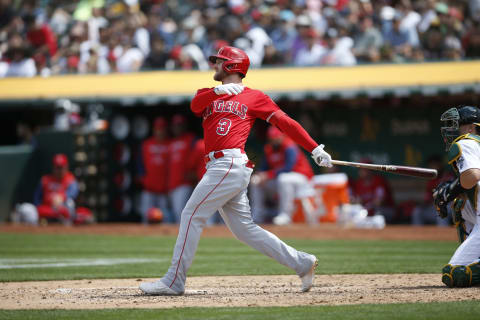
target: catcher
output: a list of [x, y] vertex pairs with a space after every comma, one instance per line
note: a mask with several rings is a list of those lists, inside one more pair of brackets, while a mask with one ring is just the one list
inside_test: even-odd
[[453, 219], [458, 231], [459, 240], [461, 244], [457, 249], [447, 265], [442, 268], [442, 282], [449, 287], [467, 287], [480, 284], [480, 234], [479, 225], [480, 219], [479, 196], [478, 192], [480, 179], [480, 109], [472, 106], [462, 106], [449, 109], [443, 113], [440, 119], [442, 123], [441, 132], [448, 151], [448, 163], [452, 165], [457, 177], [452, 181], [440, 183], [433, 191], [433, 200], [439, 215], [443, 218], [447, 217], [447, 206], [452, 202], [454, 211]]

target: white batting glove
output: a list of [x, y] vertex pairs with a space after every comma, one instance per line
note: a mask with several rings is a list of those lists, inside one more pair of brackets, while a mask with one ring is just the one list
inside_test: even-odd
[[229, 95], [236, 95], [242, 92], [244, 89], [243, 85], [235, 83], [227, 83], [229, 84], [225, 84], [219, 85], [214, 88], [214, 92], [218, 95], [228, 94]]
[[331, 156], [325, 151], [324, 150], [324, 146], [325, 145], [321, 144], [315, 148], [312, 152], [312, 157], [317, 164], [317, 165], [325, 167], [332, 167], [331, 158]]

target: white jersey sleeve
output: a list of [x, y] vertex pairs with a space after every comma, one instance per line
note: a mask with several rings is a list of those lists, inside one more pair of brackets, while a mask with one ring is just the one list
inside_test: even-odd
[[476, 141], [467, 139], [463, 139], [457, 142], [460, 147], [461, 151], [461, 155], [456, 161], [457, 167], [460, 173], [460, 174], [470, 169], [475, 168], [480, 169], [480, 144]]

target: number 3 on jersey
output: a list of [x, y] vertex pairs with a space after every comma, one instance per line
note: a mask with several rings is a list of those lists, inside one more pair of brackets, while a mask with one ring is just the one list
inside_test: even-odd
[[224, 118], [223, 118], [219, 120], [216, 131], [217, 134], [223, 136], [227, 135], [230, 129], [232, 122], [231, 120]]

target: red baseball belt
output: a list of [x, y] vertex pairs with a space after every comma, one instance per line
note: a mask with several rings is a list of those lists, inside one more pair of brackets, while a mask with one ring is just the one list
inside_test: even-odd
[[[215, 159], [218, 159], [224, 157], [224, 153], [221, 151], [215, 151], [214, 153], [213, 151], [213, 156], [211, 156]], [[208, 154], [206, 155], [205, 155], [204, 159], [205, 163], [207, 163], [213, 159], [210, 159], [210, 155]]]
[[[210, 160], [217, 159], [224, 157], [226, 155], [221, 151], [214, 151], [212, 157], [213, 159], [210, 159], [210, 155], [209, 154], [205, 155], [204, 160], [206, 165]], [[254, 168], [255, 166], [255, 164], [251, 161], [249, 159], [246, 165], [246, 166], [250, 168]]]

